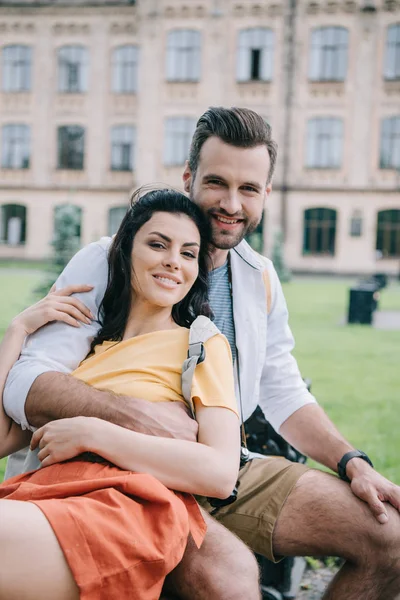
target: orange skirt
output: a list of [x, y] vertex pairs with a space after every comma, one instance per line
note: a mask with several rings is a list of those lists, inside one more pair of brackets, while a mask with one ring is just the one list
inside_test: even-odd
[[197, 503], [191, 495], [171, 491], [152, 476], [123, 470], [107, 464], [75, 461], [54, 465], [12, 478], [0, 485], [0, 499], [27, 501], [34, 503], [41, 509], [52, 526], [79, 589], [81, 600], [120, 600], [124, 598], [134, 598], [138, 600], [155, 600], [159, 598], [165, 577], [181, 561], [190, 533], [199, 548], [204, 538], [206, 526]]

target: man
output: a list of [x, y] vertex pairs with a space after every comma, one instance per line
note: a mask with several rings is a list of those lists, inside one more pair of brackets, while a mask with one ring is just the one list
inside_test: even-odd
[[[248, 462], [240, 471], [238, 497], [235, 502], [214, 511], [215, 517], [256, 551], [272, 559], [285, 555], [341, 555], [346, 561], [323, 598], [331, 600], [391, 600], [400, 589], [400, 489], [376, 472], [368, 463], [364, 454], [347, 454], [355, 450], [341, 435], [306, 389], [291, 353], [293, 346], [284, 296], [272, 263], [252, 251], [242, 238], [260, 222], [264, 205], [271, 191], [271, 180], [276, 160], [276, 150], [269, 127], [258, 114], [245, 109], [210, 108], [199, 120], [193, 139], [188, 163], [183, 176], [185, 189], [210, 219], [213, 232], [213, 267], [210, 296], [217, 324], [230, 342], [235, 360], [239, 408], [245, 421], [259, 403], [270, 422], [288, 441], [302, 452], [334, 470], [341, 464], [341, 477], [350, 479], [351, 485], [333, 476], [278, 458], [255, 459]], [[5, 411], [24, 427], [41, 425], [50, 420], [78, 415], [95, 416], [150, 433], [176, 436], [190, 422], [171, 415], [167, 425], [159, 403], [150, 406], [139, 399], [112, 398], [106, 393], [91, 389], [67, 375], [86, 354], [96, 325], [82, 327], [73, 334], [62, 325], [52, 324], [33, 336], [10, 374], [4, 396]], [[74, 258], [59, 279], [58, 285], [85, 283], [94, 284], [94, 290], [83, 300], [95, 314], [105, 289], [107, 275], [106, 252], [108, 243], [88, 246]], [[189, 551], [174, 574], [173, 583], [183, 597], [211, 598], [209, 590], [194, 589], [205, 573], [212, 573], [215, 553], [227, 552], [227, 537], [214, 535], [210, 527], [210, 543], [205, 545], [200, 561]]]

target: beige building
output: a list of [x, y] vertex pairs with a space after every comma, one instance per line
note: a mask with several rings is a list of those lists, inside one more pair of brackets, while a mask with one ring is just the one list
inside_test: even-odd
[[77, 207], [81, 225], [77, 229], [82, 245], [115, 231], [123, 214], [131, 187], [157, 181], [178, 186], [196, 118], [210, 105], [240, 105], [255, 109], [271, 123], [280, 151], [274, 187], [256, 243], [262, 241], [265, 254], [270, 254], [275, 233], [280, 229], [286, 234], [285, 253], [289, 266], [295, 270], [343, 273], [398, 272], [400, 256], [400, 4], [398, 0], [282, 0], [255, 2], [248, 0], [90, 0], [0, 1], [0, 257], [39, 259], [49, 254], [57, 207], [67, 204]]

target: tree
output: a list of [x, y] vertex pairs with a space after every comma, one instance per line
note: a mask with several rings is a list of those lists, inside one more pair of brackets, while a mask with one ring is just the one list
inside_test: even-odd
[[81, 210], [79, 207], [69, 204], [56, 207], [55, 212], [55, 221], [54, 236], [51, 243], [52, 249], [52, 254], [49, 266], [49, 274], [36, 291], [42, 296], [47, 294], [55, 280], [65, 267], [80, 247], [80, 232]]
[[275, 233], [274, 242], [272, 250], [272, 260], [275, 268], [277, 272], [279, 278], [281, 282], [285, 282], [290, 281], [291, 277], [291, 272], [286, 266], [284, 260], [284, 246], [283, 235], [280, 230]]

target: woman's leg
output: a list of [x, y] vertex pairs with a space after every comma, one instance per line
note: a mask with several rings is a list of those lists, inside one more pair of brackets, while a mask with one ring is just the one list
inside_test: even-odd
[[29, 502], [25, 502], [9, 500], [0, 500], [0, 600], [57, 600], [79, 600], [79, 592], [53, 530], [41, 510], [35, 505]]

